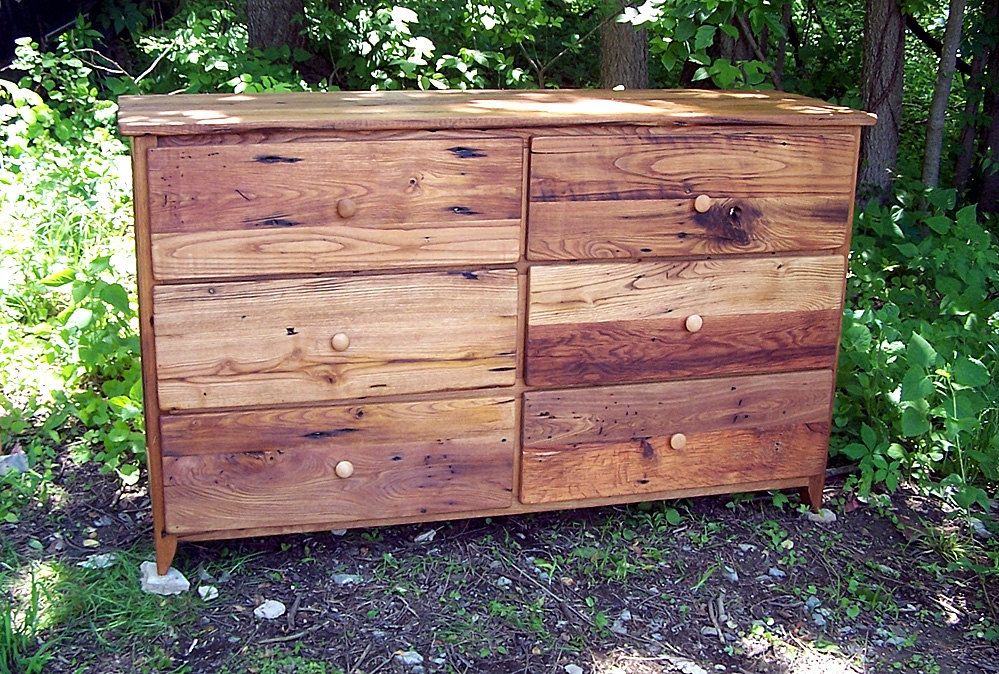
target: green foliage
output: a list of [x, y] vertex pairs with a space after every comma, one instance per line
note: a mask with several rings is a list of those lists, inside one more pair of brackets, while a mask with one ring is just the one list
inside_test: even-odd
[[901, 480], [912, 478], [938, 487], [966, 509], [975, 503], [988, 510], [987, 493], [976, 484], [999, 479], [999, 444], [996, 339], [999, 323], [999, 244], [977, 217], [974, 205], [956, 209], [954, 190], [927, 190], [909, 183], [898, 191], [897, 202], [889, 206], [869, 205], [857, 218], [848, 286], [835, 416], [836, 449], [862, 468], [858, 486], [862, 493], [881, 483], [893, 491]]
[[32, 575], [29, 580], [28, 595], [22, 607], [16, 602], [0, 594], [0, 674], [40, 674], [45, 671], [46, 665], [52, 656], [53, 641], [39, 643], [39, 609], [43, 587]]

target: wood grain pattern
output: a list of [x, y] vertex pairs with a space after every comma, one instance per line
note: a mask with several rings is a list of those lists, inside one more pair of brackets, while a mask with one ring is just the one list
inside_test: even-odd
[[831, 370], [820, 370], [677, 382], [662, 382], [549, 391], [528, 391], [524, 397], [523, 444], [532, 447], [557, 447], [572, 444], [601, 442], [614, 443], [636, 438], [657, 436], [666, 437], [675, 432], [702, 432], [751, 427], [760, 429], [826, 421], [832, 401], [829, 387], [834, 379]]
[[854, 159], [853, 136], [846, 132], [824, 134], [770, 133], [753, 130], [727, 130], [637, 139], [622, 137], [538, 137], [531, 140], [531, 201], [552, 201], [569, 200], [588, 201], [693, 198], [702, 193], [716, 198], [782, 196], [789, 194], [848, 194]]
[[823, 196], [791, 194], [784, 197], [715, 199], [708, 213], [698, 213], [693, 208], [691, 198], [658, 200], [531, 202], [527, 258], [534, 260], [557, 260], [776, 252], [813, 251], [839, 248], [845, 240], [850, 200], [849, 195]]
[[[833, 367], [834, 363], [843, 261], [839, 256], [712, 260], [700, 262], [658, 263], [612, 263], [596, 265], [535, 267], [531, 269], [529, 321], [526, 349], [526, 382], [532, 386], [553, 386], [580, 383], [608, 383]], [[704, 324], [698, 332], [689, 332], [685, 326], [687, 316], [698, 313]]]
[[[277, 146], [216, 146], [154, 149], [150, 154], [151, 210], [154, 272], [159, 279], [222, 277], [251, 267], [260, 273], [329, 271], [449, 263], [508, 263], [517, 260], [522, 204], [523, 141], [515, 138], [472, 141], [438, 140], [403, 142], [340, 143], [327, 148], [316, 144], [290, 143]], [[353, 208], [343, 212], [346, 199]]]
[[526, 447], [523, 451], [519, 499], [526, 503], [545, 503], [555, 501], [595, 498], [624, 494], [638, 494], [674, 488], [690, 488], [812, 475], [825, 468], [829, 423], [818, 422], [777, 428], [761, 429], [748, 428], [688, 433], [685, 449], [675, 450], [670, 447], [669, 436], [656, 436], [613, 443], [584, 443], [558, 447]]
[[[436, 405], [391, 405], [381, 410], [377, 404], [338, 410], [271, 411], [254, 420], [244, 415], [197, 415], [200, 431], [232, 436], [237, 427], [241, 435], [222, 443], [224, 451], [206, 454], [204, 445], [183, 456], [176, 456], [176, 444], [164, 460], [167, 528], [172, 534], [247, 527], [333, 522], [459, 511], [475, 508], [504, 508], [512, 504], [514, 400], [491, 398]], [[184, 444], [182, 427], [171, 421], [168, 442]], [[353, 464], [353, 475], [340, 479], [333, 470], [341, 460]], [[237, 438], [247, 445], [228, 452]]]
[[[475, 271], [185, 285], [156, 287], [154, 291], [158, 386], [161, 407], [170, 410], [321, 401], [382, 395], [513, 385], [515, 378], [516, 356], [517, 276], [514, 270]], [[329, 342], [336, 333], [347, 334], [351, 347], [337, 353]]]
[[543, 126], [569, 124], [644, 123], [699, 125], [723, 124], [852, 125], [870, 125], [876, 121], [875, 115], [784, 92], [768, 91], [641, 90], [613, 91], [563, 89], [555, 91], [456, 91], [426, 92], [406, 91], [146, 96], [124, 96], [119, 99], [119, 129], [124, 135], [149, 134], [173, 135], [278, 129], [337, 129], [342, 130], [488, 128], [507, 126]]

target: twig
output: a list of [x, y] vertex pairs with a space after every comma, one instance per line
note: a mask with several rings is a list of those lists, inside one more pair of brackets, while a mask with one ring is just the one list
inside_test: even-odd
[[282, 643], [296, 640], [313, 632], [323, 628], [329, 625], [329, 620], [321, 624], [318, 624], [293, 634], [261, 640], [257, 643], [262, 644]]
[[359, 667], [363, 664], [365, 658], [371, 649], [373, 644], [369, 641], [365, 649], [364, 650], [352, 666], [347, 670], [347, 674], [353, 674], [358, 671]]
[[[736, 13], [736, 18], [740, 31], [759, 61], [763, 63], [768, 62], [761, 49], [754, 37], [751, 30], [744, 17], [741, 13]], [[783, 87], [780, 75], [775, 71], [771, 71], [770, 75], [775, 87], [780, 91]]]

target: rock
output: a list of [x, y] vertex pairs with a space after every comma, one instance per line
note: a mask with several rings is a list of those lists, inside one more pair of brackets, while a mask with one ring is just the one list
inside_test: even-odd
[[24, 452], [18, 446], [14, 448], [11, 454], [0, 457], [0, 476], [10, 472], [23, 473], [27, 472], [29, 468], [27, 458]]
[[813, 622], [816, 626], [821, 628], [827, 626], [827, 621], [825, 617], [820, 613], [817, 612], [813, 614], [812, 619]]
[[969, 523], [973, 536], [982, 540], [987, 540], [993, 537], [993, 533], [987, 528], [982, 520], [976, 517], [969, 518]]
[[437, 533], [437, 529], [432, 529], [420, 534], [414, 538], [414, 542], [421, 544], [432, 542], [435, 538]]
[[821, 600], [814, 596], [811, 596], [806, 600], [805, 605], [805, 610], [812, 611], [821, 605]]
[[615, 619], [610, 627], [610, 631], [614, 633], [619, 635], [626, 636], [628, 632], [627, 626], [619, 619]]
[[774, 566], [769, 568], [767, 573], [771, 577], [779, 580], [786, 578], [787, 575], [786, 572], [779, 568]]
[[501, 576], [497, 579], [495, 583], [498, 588], [505, 589], [510, 588], [513, 584], [509, 578]]
[[579, 666], [575, 664], [569, 664], [564, 667], [564, 671], [568, 674], [584, 674], [584, 670]]
[[728, 566], [724, 566], [723, 571], [724, 577], [730, 582], [735, 583], [739, 583], [739, 576], [737, 572], [732, 567]]
[[756, 549], [755, 545], [745, 543], [741, 543], [737, 545], [741, 552], [746, 553]]
[[198, 588], [198, 593], [202, 600], [206, 601], [210, 601], [218, 598], [219, 592], [216, 587], [209, 585], [203, 585]]
[[633, 618], [632, 614], [629, 609], [624, 609], [619, 615], [618, 619], [624, 622], [630, 622]]
[[837, 518], [836, 514], [827, 508], [823, 508], [817, 513], [809, 511], [811, 512], [806, 513], [806, 517], [809, 521], [822, 524], [830, 524], [836, 522]]
[[158, 575], [155, 562], [147, 561], [140, 564], [141, 580], [141, 589], [145, 592], [164, 596], [180, 594], [189, 591], [190, 583], [182, 573], [171, 566], [166, 575]]
[[333, 529], [332, 531], [331, 529], [331, 534], [335, 536], [343, 536], [347, 533], [347, 529]]
[[668, 660], [673, 666], [676, 669], [683, 674], [707, 674], [707, 670], [691, 660], [685, 658], [674, 656], [666, 656]]
[[424, 659], [422, 655], [415, 651], [401, 651], [394, 654], [393, 659], [397, 664], [408, 667], [422, 666]]
[[256, 617], [261, 619], [272, 620], [280, 617], [286, 613], [286, 607], [282, 602], [275, 600], [266, 600], [255, 608], [253, 612]]
[[101, 553], [92, 555], [85, 560], [76, 563], [77, 566], [88, 569], [106, 569], [113, 565], [118, 559], [116, 553]]
[[334, 574], [332, 577], [333, 583], [339, 587], [360, 584], [362, 581], [361, 576], [354, 574]]
[[82, 543], [85, 548], [92, 548], [99, 547], [101, 543], [97, 540], [92, 538], [86, 538]]
[[715, 627], [709, 626], [705, 626], [701, 628], [700, 632], [702, 636], [713, 637], [718, 637], [718, 631]]
[[109, 526], [113, 524], [113, 520], [110, 516], [104, 515], [94, 520], [93, 525], [96, 527], [101, 528]]
[[900, 648], [905, 645], [906, 641], [907, 641], [905, 637], [899, 636], [892, 636], [884, 641], [884, 645], [893, 647]]

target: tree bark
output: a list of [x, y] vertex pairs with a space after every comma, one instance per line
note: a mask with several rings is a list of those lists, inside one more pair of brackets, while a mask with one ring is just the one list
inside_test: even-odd
[[866, 0], [862, 78], [862, 99], [864, 108], [878, 115], [878, 124], [865, 128], [862, 141], [860, 174], [858, 179], [863, 195], [885, 201], [889, 196], [897, 160], [902, 107], [904, 51], [904, 22], [899, 0]]
[[[623, 86], [628, 89], [643, 89], [648, 87], [648, 37], [645, 29], [639, 29], [628, 23], [620, 23], [613, 19], [603, 23], [600, 29], [600, 83], [602, 88], [613, 88], [617, 86]], [[618, 15], [626, 5], [622, 2], [612, 2], [612, 10]]]
[[964, 193], [968, 192], [975, 157], [976, 143], [980, 126], [978, 115], [982, 100], [982, 81], [989, 50], [987, 46], [983, 46], [973, 57], [971, 64], [971, 73], [966, 86], [966, 101], [963, 114], [964, 124], [960, 140], [960, 152], [956, 161], [954, 179], [955, 187], [959, 192]]
[[979, 199], [980, 210], [992, 213], [999, 213], [999, 48], [993, 48], [990, 53], [984, 79], [985, 85], [984, 110], [985, 116], [989, 120], [985, 141], [984, 153], [986, 157], [986, 168], [982, 178]]
[[940, 165], [948, 104], [963, 27], [966, 0], [950, 0], [948, 14], [940, 60], [928, 120], [926, 142], [922, 175], [922, 182], [929, 187], [936, 187], [939, 182]]
[[304, 0], [246, 0], [249, 44], [251, 48], [264, 49], [286, 45], [293, 48], [302, 46], [303, 42], [301, 35], [301, 18], [304, 14]]

